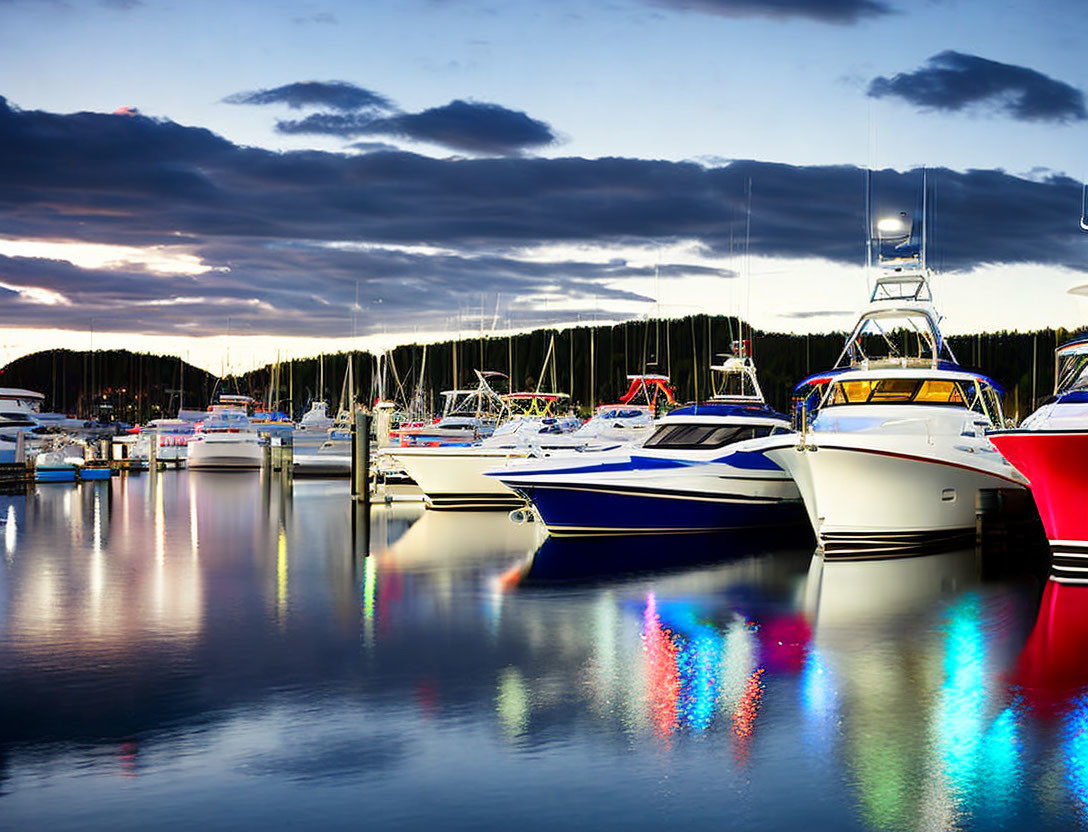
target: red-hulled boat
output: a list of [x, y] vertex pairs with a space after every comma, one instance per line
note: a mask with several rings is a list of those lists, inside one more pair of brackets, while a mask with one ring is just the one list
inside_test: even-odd
[[1024, 421], [1019, 429], [994, 432], [990, 437], [1003, 456], [1030, 480], [1032, 492], [1051, 545], [1052, 555], [1051, 577], [1061, 582], [1088, 584], [1088, 335], [1083, 335], [1058, 347], [1055, 356], [1055, 394]]

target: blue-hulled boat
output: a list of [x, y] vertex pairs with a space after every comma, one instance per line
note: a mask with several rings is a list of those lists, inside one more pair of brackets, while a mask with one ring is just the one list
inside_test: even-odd
[[708, 402], [682, 407], [662, 418], [653, 434], [639, 447], [604, 453], [586, 453], [511, 464], [487, 473], [530, 501], [552, 535], [595, 535], [716, 531], [804, 523], [805, 516], [798, 491], [789, 476], [761, 453], [759, 439], [791, 431], [789, 419], [765, 405], [750, 356], [728, 356], [712, 369], [725, 380], [724, 391]]

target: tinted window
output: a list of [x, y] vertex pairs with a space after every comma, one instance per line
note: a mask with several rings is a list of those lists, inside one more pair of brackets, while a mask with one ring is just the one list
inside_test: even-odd
[[832, 405], [855, 404], [907, 404], [911, 403], [965, 405], [964, 383], [970, 388], [973, 383], [941, 379], [884, 378], [875, 379], [849, 380], [835, 383], [831, 399]]
[[775, 428], [770, 425], [717, 425], [695, 424], [661, 425], [654, 434], [646, 442], [643, 447], [669, 449], [716, 448], [732, 443], [754, 438], [769, 436]]

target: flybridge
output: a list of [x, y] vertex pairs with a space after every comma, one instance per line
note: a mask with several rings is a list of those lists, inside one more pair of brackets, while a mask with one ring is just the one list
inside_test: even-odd
[[[877, 279], [868, 307], [861, 314], [834, 367], [925, 366], [936, 368], [943, 361], [957, 363], [954, 355], [940, 332], [939, 317], [933, 304], [928, 281], [923, 272], [907, 275], [896, 274], [883, 276]], [[886, 355], [874, 355], [873, 350], [886, 347]], [[901, 339], [911, 343], [900, 344]]]
[[[877, 277], [867, 306], [862, 313], [833, 368], [926, 367], [936, 370], [944, 361], [957, 366], [956, 358], [940, 332], [940, 317], [934, 305], [925, 255], [925, 205], [923, 196], [922, 219], [919, 235], [915, 236], [913, 223], [904, 213], [878, 221], [869, 242], [870, 266], [875, 251]], [[882, 356], [873, 353], [884, 349]]]

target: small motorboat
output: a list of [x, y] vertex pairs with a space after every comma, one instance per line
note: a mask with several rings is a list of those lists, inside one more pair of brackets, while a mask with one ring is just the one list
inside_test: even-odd
[[613, 451], [556, 455], [543, 459], [511, 463], [488, 474], [530, 502], [552, 535], [612, 535], [723, 531], [804, 523], [800, 495], [789, 476], [752, 444], [764, 438], [792, 432], [789, 418], [767, 406], [757, 380], [755, 364], [742, 346], [741, 355], [729, 355], [712, 369], [721, 380], [718, 394], [710, 401], [673, 410], [657, 422], [651, 435], [639, 445]]

